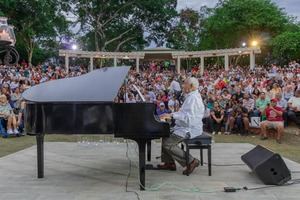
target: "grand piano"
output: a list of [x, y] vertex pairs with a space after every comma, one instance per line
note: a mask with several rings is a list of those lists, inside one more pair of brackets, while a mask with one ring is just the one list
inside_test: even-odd
[[116, 137], [120, 137], [133, 140], [137, 142], [139, 151], [139, 166], [140, 188], [142, 191], [145, 187], [146, 153], [146, 147], [147, 145], [148, 160], [150, 159], [151, 145], [151, 140], [170, 136], [170, 128], [168, 123], [157, 120], [154, 114], [155, 110], [155, 105], [151, 103], [114, 103], [114, 100], [128, 73], [130, 67], [111, 67], [99, 69], [78, 77], [68, 78], [46, 82], [35, 86], [27, 90], [23, 94], [23, 98], [27, 101], [24, 119], [26, 133], [36, 137], [37, 149], [37, 174], [38, 178], [44, 178], [44, 134], [112, 134]]

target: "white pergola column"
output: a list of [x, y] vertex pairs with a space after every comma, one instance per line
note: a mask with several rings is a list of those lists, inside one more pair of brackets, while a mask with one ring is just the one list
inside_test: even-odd
[[69, 55], [66, 55], [65, 58], [65, 67], [66, 73], [69, 73]]
[[117, 67], [117, 57], [115, 55], [114, 60], [114, 67]]
[[181, 63], [181, 59], [178, 55], [177, 59], [176, 68], [177, 73], [180, 74]]
[[89, 71], [93, 71], [94, 66], [93, 61], [93, 57], [90, 57], [90, 67]]
[[228, 71], [229, 69], [229, 55], [227, 54], [225, 54], [225, 71]]
[[137, 57], [136, 60], [136, 72], [139, 73], [139, 57]]
[[200, 69], [200, 75], [202, 76], [204, 74], [204, 70], [205, 60], [204, 61], [205, 57], [203, 56], [201, 56], [201, 60]]
[[254, 51], [251, 51], [250, 56], [250, 68], [252, 71], [255, 67], [255, 55]]

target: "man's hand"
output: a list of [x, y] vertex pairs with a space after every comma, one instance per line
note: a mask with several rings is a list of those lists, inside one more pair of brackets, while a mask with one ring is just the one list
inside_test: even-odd
[[166, 114], [168, 113], [161, 115], [160, 118], [162, 121], [170, 120], [172, 117], [172, 115], [170, 114]]

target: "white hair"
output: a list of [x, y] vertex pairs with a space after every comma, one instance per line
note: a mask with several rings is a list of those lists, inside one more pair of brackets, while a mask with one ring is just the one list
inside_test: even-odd
[[199, 83], [198, 79], [194, 78], [195, 77], [191, 77], [187, 79], [187, 83], [191, 85], [193, 88], [197, 90], [199, 87]]

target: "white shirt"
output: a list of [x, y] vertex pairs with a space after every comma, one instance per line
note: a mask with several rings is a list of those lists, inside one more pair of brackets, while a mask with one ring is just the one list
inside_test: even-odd
[[173, 80], [170, 85], [170, 88], [169, 89], [173, 92], [178, 91], [176, 92], [181, 91], [181, 88], [179, 82], [178, 82], [174, 80]]
[[289, 103], [293, 104], [292, 105], [292, 107], [298, 107], [296, 108], [300, 109], [300, 98], [298, 97], [291, 97], [288, 102]]
[[198, 91], [198, 89], [187, 94], [186, 98], [182, 106], [178, 112], [176, 112], [172, 113], [172, 115], [175, 120], [174, 134], [175, 134], [181, 137], [186, 137], [186, 134], [189, 133], [191, 138], [198, 137], [196, 136], [202, 135], [203, 130], [203, 126], [202, 119], [204, 115], [205, 111], [205, 109], [201, 96]]

